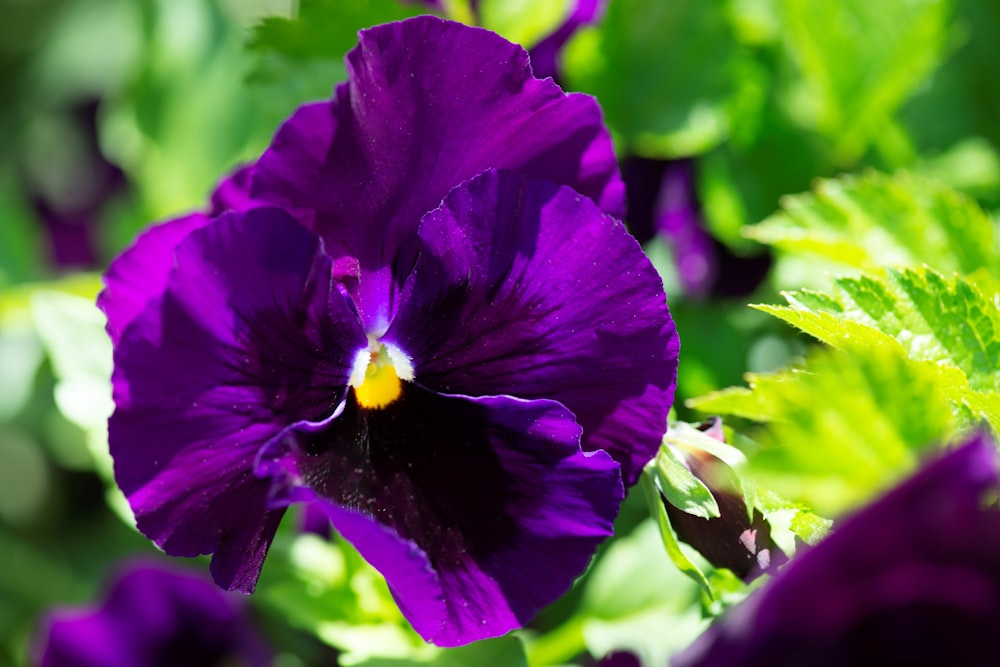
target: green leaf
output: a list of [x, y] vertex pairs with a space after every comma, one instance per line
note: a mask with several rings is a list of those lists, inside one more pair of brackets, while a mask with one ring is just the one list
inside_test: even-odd
[[703, 570], [690, 559], [682, 550], [677, 537], [671, 525], [659, 490], [654, 480], [645, 470], [639, 482], [651, 515], [656, 519], [664, 549], [676, 568], [696, 582], [712, 598], [712, 588]]
[[[149, 0], [138, 3], [119, 3], [142, 14], [138, 19], [145, 31], [137, 57], [129, 60], [130, 81], [122, 92], [105, 100], [100, 120], [101, 147], [110, 159], [127, 170], [141, 205], [141, 212], [128, 218], [129, 225], [175, 215], [182, 211], [203, 207], [212, 187], [239, 162], [260, 154], [272, 134], [277, 119], [265, 117], [264, 108], [255, 101], [243, 78], [252, 61], [244, 49], [245, 31], [220, 9], [218, 0]], [[136, 228], [120, 230], [117, 236], [122, 240], [133, 237]]]
[[4, 388], [0, 393], [0, 424], [15, 416], [27, 404], [33, 388], [35, 375], [42, 360], [42, 349], [26, 313], [15, 308], [7, 308], [10, 291], [0, 290], [0, 366], [3, 370]]
[[706, 519], [720, 516], [718, 505], [708, 488], [685, 466], [669, 444], [665, 443], [660, 448], [651, 468], [658, 489], [665, 499], [679, 509], [689, 514]]
[[37, 332], [52, 363], [57, 382], [55, 389], [56, 404], [67, 419], [86, 430], [103, 427], [114, 408], [111, 396], [112, 349], [111, 342], [104, 329], [105, 319], [92, 300], [56, 291], [38, 290], [31, 296], [31, 313]]
[[886, 265], [930, 265], [941, 271], [968, 274], [984, 268], [994, 274], [1000, 270], [1000, 247], [993, 221], [973, 200], [935, 181], [903, 173], [891, 176], [875, 172], [820, 181], [812, 193], [786, 197], [782, 201], [782, 210], [759, 224], [745, 229], [743, 234], [757, 241], [775, 246], [787, 252], [816, 255], [860, 269], [874, 270]]
[[650, 157], [671, 158], [698, 154], [721, 142], [732, 131], [731, 111], [739, 107], [744, 123], [749, 122], [757, 95], [743, 93], [761, 88], [749, 61], [742, 56], [726, 16], [716, 4], [693, 0], [662, 2], [655, 0], [613, 0], [600, 26], [580, 30], [564, 50], [564, 69], [569, 88], [594, 94], [600, 101], [608, 123], [621, 140], [622, 150]]
[[[933, 363], [940, 371], [944, 384], [957, 392], [984, 392], [984, 397], [974, 400], [985, 408], [990, 405], [989, 395], [1000, 391], [1000, 306], [995, 295], [989, 298], [967, 279], [958, 277], [948, 280], [939, 273], [926, 269], [888, 269], [884, 276], [864, 275], [854, 278], [840, 278], [835, 281], [833, 294], [805, 291], [785, 293], [789, 306], [755, 306], [836, 347], [854, 347], [860, 345], [898, 345], [911, 360]], [[949, 369], [960, 371], [960, 375], [953, 374]], [[995, 428], [1000, 427], [1000, 422], [992, 422]]]
[[529, 667], [523, 644], [517, 636], [506, 636], [492, 639], [482, 640], [462, 647], [436, 650], [428, 657], [424, 659], [373, 658], [359, 662], [343, 663], [363, 667], [465, 667], [472, 665], [487, 667]]
[[500, 34], [509, 40], [520, 44], [527, 48], [531, 48], [562, 25], [575, 4], [567, 0], [551, 0], [541, 3], [534, 0], [480, 0], [478, 7], [479, 22], [481, 26]]
[[[919, 455], [927, 446], [948, 441], [955, 427], [949, 398], [936, 365], [907, 358], [900, 346], [894, 344], [841, 350], [818, 350], [806, 360], [805, 368], [749, 377], [750, 388], [738, 393], [728, 390], [689, 401], [688, 405], [704, 412], [748, 415], [770, 422], [758, 438], [763, 448], [750, 458], [752, 478], [762, 486], [805, 504], [830, 517], [867, 499], [915, 467]], [[766, 404], [766, 415], [759, 407]]]
[[761, 512], [771, 527], [771, 538], [787, 555], [791, 555], [797, 551], [797, 538], [810, 545], [814, 545], [827, 535], [834, 522], [817, 514], [810, 508], [802, 504], [790, 501], [769, 490], [757, 488], [755, 492], [755, 505]]
[[943, 0], [882, 0], [876, 3], [865, 0], [781, 0], [782, 24], [787, 45], [803, 79], [792, 97], [792, 111], [805, 124], [817, 130], [833, 141], [833, 159], [840, 164], [850, 164], [863, 155], [869, 144], [882, 136], [890, 119], [910, 94], [941, 63], [949, 36], [950, 2]]
[[383, 23], [400, 20], [428, 11], [420, 2], [405, 3], [394, 0], [301, 0], [296, 17], [267, 17], [255, 28], [248, 47], [260, 57], [250, 76], [256, 98], [266, 111], [269, 119], [276, 124], [303, 103], [329, 97], [337, 83], [346, 79], [346, 70], [343, 64], [344, 55], [357, 43], [359, 30]]
[[[643, 658], [643, 664], [658, 665], [666, 664], [666, 658], [684, 647], [706, 627], [708, 621], [702, 616], [697, 584], [674, 567], [664, 553], [657, 525], [652, 521], [645, 521], [629, 535], [615, 539], [585, 580], [576, 622], [588, 651], [596, 658], [616, 650], [628, 650]], [[545, 665], [558, 663], [532, 660], [532, 664]], [[666, 627], [672, 628], [669, 633], [661, 631]]]

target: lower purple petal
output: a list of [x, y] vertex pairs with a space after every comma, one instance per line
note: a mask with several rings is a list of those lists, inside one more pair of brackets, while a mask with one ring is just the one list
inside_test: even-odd
[[341, 415], [326, 422], [289, 429], [262, 452], [257, 474], [275, 476], [276, 504], [322, 498], [333, 523], [385, 576], [404, 613], [421, 635], [438, 645], [457, 645], [503, 633], [519, 626], [568, 589], [585, 568], [598, 544], [609, 535], [623, 494], [618, 465], [602, 452], [583, 454], [579, 448], [579, 428], [568, 411], [552, 401], [523, 401], [507, 397], [472, 398], [440, 395], [407, 383], [400, 397], [383, 409], [361, 409], [350, 396]]

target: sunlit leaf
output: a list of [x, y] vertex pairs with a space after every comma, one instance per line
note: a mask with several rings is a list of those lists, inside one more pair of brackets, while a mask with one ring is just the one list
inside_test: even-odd
[[[665, 664], [666, 657], [682, 648], [708, 625], [701, 613], [696, 584], [676, 568], [665, 555], [657, 526], [650, 520], [639, 526], [629, 535], [614, 542], [586, 579], [576, 622], [590, 653], [598, 657], [617, 650], [628, 650], [641, 657], [645, 664]], [[656, 630], [664, 627], [672, 628], [669, 633]]]
[[930, 265], [940, 271], [969, 274], [979, 269], [1000, 271], [1000, 247], [993, 221], [973, 200], [937, 182], [903, 173], [891, 176], [875, 172], [820, 181], [813, 192], [784, 198], [781, 211], [755, 226], [747, 228], [744, 233], [752, 239], [775, 246], [789, 253], [817, 255], [849, 266], [871, 270], [887, 265]]
[[105, 332], [105, 317], [91, 300], [55, 291], [38, 291], [32, 295], [31, 310], [37, 331], [51, 360], [57, 381], [55, 392], [56, 404], [65, 417], [85, 430], [103, 426], [113, 410], [111, 395], [112, 348], [110, 339]]
[[792, 56], [800, 69], [803, 81], [793, 101], [795, 114], [833, 142], [833, 157], [838, 163], [849, 164], [861, 156], [872, 141], [885, 131], [886, 123], [913, 91], [941, 62], [949, 36], [950, 2], [946, 0], [842, 0], [834, 3], [824, 0], [781, 0], [783, 33]]
[[[911, 360], [931, 363], [939, 372], [942, 384], [958, 401], [968, 392], [978, 392], [980, 397], [970, 397], [977, 411], [992, 412], [996, 392], [1000, 391], [1000, 305], [995, 294], [988, 297], [969, 281], [958, 276], [950, 280], [930, 269], [889, 269], [884, 276], [865, 275], [836, 280], [833, 294], [804, 291], [787, 293], [788, 306], [755, 306], [784, 320], [827, 343], [838, 347], [898, 344]], [[995, 428], [1000, 428], [1000, 422], [990, 420]]]
[[732, 414], [768, 422], [767, 428], [757, 437], [763, 449], [750, 459], [755, 481], [789, 498], [808, 504], [824, 515], [832, 516], [869, 498], [915, 467], [920, 453], [931, 444], [946, 441], [955, 429], [952, 406], [936, 365], [909, 359], [898, 344], [871, 346], [853, 346], [848, 350], [819, 350], [809, 356], [803, 369], [791, 369], [772, 374], [748, 376], [750, 388], [724, 391], [689, 401], [690, 406], [705, 412]]
[[478, 13], [481, 26], [498, 33], [510, 40], [530, 48], [557, 29], [565, 20], [576, 3], [569, 0], [551, 0], [541, 3], [534, 0], [479, 0], [478, 5]]

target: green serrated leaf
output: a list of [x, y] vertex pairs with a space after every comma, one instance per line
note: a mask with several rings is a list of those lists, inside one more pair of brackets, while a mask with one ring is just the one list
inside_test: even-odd
[[815, 544], [827, 534], [832, 527], [833, 522], [817, 514], [810, 508], [802, 504], [790, 501], [769, 490], [758, 488], [755, 495], [755, 505], [760, 510], [771, 527], [771, 537], [787, 555], [792, 555], [797, 549], [795, 537], [811, 545]]
[[919, 83], [941, 63], [949, 35], [950, 2], [943, 0], [885, 0], [874, 3], [863, 0], [783, 0], [780, 4], [785, 39], [792, 56], [798, 65], [802, 76], [801, 84], [791, 97], [790, 109], [794, 115], [832, 140], [834, 161], [841, 164], [850, 164], [862, 155], [871, 142], [881, 139], [892, 116]]
[[919, 266], [926, 263], [940, 271], [968, 274], [984, 269], [993, 274], [1000, 268], [1000, 249], [993, 221], [973, 200], [935, 181], [903, 173], [891, 176], [875, 172], [820, 181], [812, 193], [786, 197], [782, 201], [782, 210], [759, 224], [745, 229], [743, 234], [757, 241], [775, 246], [789, 253], [812, 254], [850, 266], [873, 271], [887, 265]]
[[872, 496], [914, 466], [921, 451], [929, 445], [946, 441], [955, 428], [951, 405], [936, 367], [907, 358], [898, 344], [842, 350], [819, 350], [808, 358], [804, 368], [751, 377], [751, 387], [740, 394], [711, 395], [688, 403], [697, 409], [711, 412], [752, 413], [767, 404], [769, 426], [759, 437], [763, 448], [751, 458], [751, 470], [758, 483], [831, 516]]
[[994, 397], [1000, 389], [1000, 306], [995, 298], [984, 295], [975, 284], [962, 277], [947, 279], [939, 273], [926, 269], [888, 269], [884, 276], [865, 275], [836, 279], [833, 294], [821, 297], [812, 292], [790, 292], [785, 295], [790, 306], [755, 306], [833, 346], [852, 349], [865, 346], [898, 347], [911, 361], [924, 363], [939, 376], [939, 385], [955, 403], [964, 405], [990, 422], [994, 429], [1000, 429]]

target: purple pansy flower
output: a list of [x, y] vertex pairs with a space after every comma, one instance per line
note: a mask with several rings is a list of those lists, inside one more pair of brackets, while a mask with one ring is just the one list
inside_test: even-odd
[[196, 214], [152, 228], [110, 266], [100, 301], [115, 348], [115, 411], [108, 428], [117, 481], [130, 501], [139, 529], [171, 555], [213, 554], [212, 575], [224, 587], [251, 592], [285, 506], [310, 502], [384, 575], [402, 611], [424, 638], [442, 645], [460, 644], [517, 628], [567, 589], [611, 530], [625, 484], [633, 484], [659, 445], [674, 388], [679, 344], [660, 281], [638, 246], [614, 216], [622, 213], [623, 191], [610, 141], [595, 101], [533, 77], [524, 50], [484, 30], [425, 16], [366, 30], [347, 58], [348, 79], [330, 101], [303, 106], [285, 123], [261, 159], [226, 182], [213, 197], [213, 215]]
[[819, 545], [792, 559], [767, 586], [730, 611], [670, 665], [682, 667], [816, 665], [995, 665], [1000, 649], [996, 628], [1000, 627], [1000, 511], [983, 503], [994, 502], [999, 485], [996, 445], [981, 434], [964, 445], [933, 462], [890, 493], [847, 520]]
[[265, 667], [271, 664], [270, 652], [259, 637], [240, 602], [196, 575], [153, 564], [133, 563], [117, 574], [102, 604], [92, 608], [71, 608], [55, 610], [46, 617], [34, 651], [34, 662], [41, 667], [174, 667], [178, 665], [244, 665], [248, 667]]

